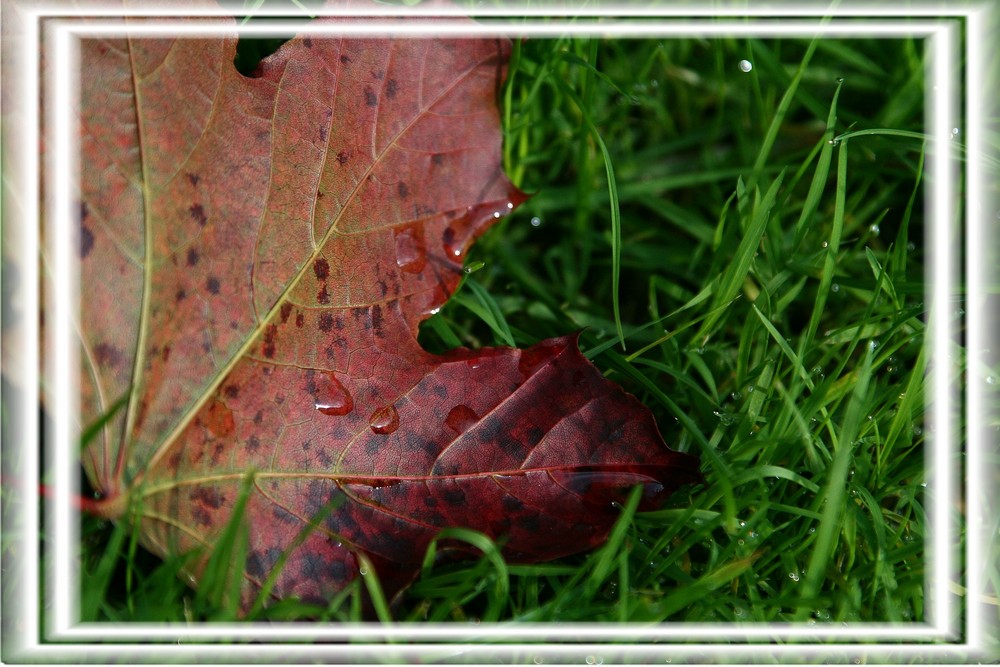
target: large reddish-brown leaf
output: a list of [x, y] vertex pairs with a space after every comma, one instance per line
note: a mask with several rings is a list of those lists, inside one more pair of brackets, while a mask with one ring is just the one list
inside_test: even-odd
[[[140, 503], [142, 540], [156, 553], [175, 554], [213, 545], [249, 475], [254, 485], [246, 507], [250, 546], [243, 597], [249, 602], [282, 553], [292, 547], [273, 594], [323, 600], [357, 576], [359, 551], [372, 557], [392, 594], [406, 584], [434, 535], [444, 526], [468, 526], [502, 540], [508, 557], [531, 562], [577, 552], [602, 542], [617, 514], [611, 503], [635, 483], [645, 485], [647, 505], [698, 474], [695, 460], [665, 447], [649, 412], [585, 361], [571, 336], [523, 350], [500, 348], [430, 355], [416, 341], [418, 323], [441, 306], [458, 282], [464, 255], [474, 238], [525, 198], [502, 174], [496, 93], [503, 79], [508, 46], [504, 40], [294, 39], [262, 64], [259, 78], [244, 78], [232, 67], [236, 38], [87, 40], [82, 43], [81, 341], [83, 421], [91, 421], [126, 393], [127, 403], [84, 454], [84, 466], [113, 516], [129, 501]], [[310, 519], [322, 515], [323, 521], [298, 547], [292, 544]]]

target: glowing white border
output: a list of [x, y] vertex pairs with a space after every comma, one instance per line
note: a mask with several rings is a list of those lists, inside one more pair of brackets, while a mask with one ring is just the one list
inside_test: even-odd
[[[834, 627], [793, 625], [789, 624], [750, 627], [727, 624], [670, 624], [666, 627], [572, 624], [547, 624], [485, 627], [445, 625], [397, 628], [381, 626], [336, 626], [332, 634], [316, 624], [257, 625], [245, 624], [205, 625], [199, 627], [131, 624], [124, 630], [107, 624], [72, 624], [75, 608], [69, 592], [78, 590], [72, 564], [76, 521], [70, 502], [76, 484], [75, 457], [56, 456], [55, 500], [50, 506], [56, 530], [54, 556], [54, 612], [50, 638], [61, 641], [151, 640], [200, 641], [221, 636], [250, 639], [363, 637], [367, 638], [464, 639], [514, 636], [528, 640], [559, 637], [566, 641], [617, 639], [634, 634], [637, 638], [719, 639], [721, 629], [729, 631], [727, 638], [749, 639], [806, 640], [814, 638], [856, 638], [876, 641], [954, 639], [955, 628], [946, 627], [951, 616], [947, 575], [955, 561], [951, 555], [957, 540], [948, 509], [953, 492], [949, 475], [941, 475], [936, 495], [947, 501], [938, 503], [928, 517], [934, 523], [935, 570], [945, 575], [935, 578], [927, 593], [934, 601], [933, 624], [863, 624]], [[933, 655], [940, 658], [969, 656], [982, 629], [982, 619], [973, 620], [975, 605], [969, 601], [966, 642], [948, 645], [845, 644], [801, 645], [753, 645], [686, 644], [663, 646], [574, 645], [542, 646], [533, 644], [413, 646], [401, 649], [391, 646], [170, 646], [175, 655], [231, 657], [235, 651], [257, 658], [290, 658], [293, 650], [305, 658], [332, 651], [336, 655], [362, 657], [377, 649], [390, 654], [447, 656], [461, 653], [471, 658], [495, 656], [500, 650], [542, 656], [567, 653], [628, 656], [711, 653], [735, 656], [761, 654], [792, 656], [813, 653], [850, 656], [886, 651], [896, 655]], [[656, 37], [714, 33], [790, 36], [877, 34], [881, 36], [906, 35], [930, 36], [938, 53], [948, 53], [950, 58], [937, 58], [928, 74], [941, 89], [954, 91], [948, 70], [954, 71], [954, 45], [950, 29], [939, 21], [874, 23], [841, 25], [796, 22], [712, 23], [665, 28], [651, 24], [625, 21], [618, 25], [556, 22], [542, 26], [496, 21], [484, 26], [455, 25], [439, 20], [428, 22], [409, 19], [403, 24], [335, 27], [338, 34], [498, 34], [545, 36], [574, 32]], [[926, 5], [904, 8], [907, 16], [966, 18], [968, 58], [968, 122], [965, 128], [969, 141], [969, 155], [981, 154], [981, 94], [976, 84], [984, 83], [983, 73], [987, 5], [962, 8]], [[87, 7], [73, 13], [63, 5], [49, 4], [15, 8], [25, 19], [24, 28], [29, 47], [20, 72], [21, 100], [27, 111], [26, 118], [38, 118], [38, 29], [41, 20], [54, 15], [121, 16], [121, 10]], [[49, 42], [59, 64], [49, 69], [61, 83], [47, 91], [47, 99], [56, 99], [55, 144], [71, 156], [74, 139], [71, 128], [72, 82], [64, 79], [76, 68], [64, 66], [75, 35], [89, 31], [93, 24], [54, 27]], [[72, 323], [75, 302], [69, 298], [50, 305], [54, 321], [49, 335], [64, 338], [48, 358], [57, 381], [53, 397], [58, 405], [71, 405], [74, 394]], [[77, 656], [82, 648], [96, 655], [153, 657], [166, 646], [99, 646], [82, 644], [38, 645], [38, 599], [29, 595], [23, 608], [28, 638], [25, 649], [35, 657], [63, 658]], [[948, 359], [948, 336], [941, 333], [951, 331], [949, 299], [953, 290], [954, 254], [937, 252], [934, 261], [932, 301], [940, 305], [932, 313], [934, 360]], [[969, 486], [969, 563], [967, 581], [970, 594], [981, 590], [982, 577], [974, 559], [982, 553], [971, 549], [972, 545], [984, 546], [974, 527], [982, 509], [975, 504], [985, 488], [985, 465], [979, 465], [982, 442], [972, 428], [969, 434], [968, 482]], [[822, 7], [781, 9], [768, 6], [766, 14], [740, 8], [657, 8], [655, 15], [647, 8], [615, 7], [614, 16], [678, 17], [753, 16], [824, 17], [830, 10]], [[972, 222], [981, 222], [983, 187], [981, 171], [970, 157], [969, 164], [968, 234], [970, 279], [983, 267], [979, 258], [984, 246], [975, 244], [979, 234]], [[53, 276], [57, 284], [69, 287], [61, 293], [74, 295], [75, 256], [68, 236], [55, 234]], [[947, 385], [948, 372], [935, 375], [935, 393], [948, 399], [937, 403], [930, 417], [937, 426], [932, 442], [940, 439], [940, 445], [955, 445], [948, 412], [937, 405], [954, 399]], [[954, 95], [937, 95], [935, 105], [927, 105], [932, 115], [931, 134], [937, 138], [948, 137], [952, 126], [961, 128], [963, 124], [954, 120]], [[27, 125], [24, 130], [21, 150], [30, 192], [38, 193], [37, 126]], [[952, 220], [951, 184], [946, 177], [935, 179], [928, 219]], [[26, 290], [25, 313], [38, 312], [37, 266], [26, 260], [23, 272]], [[31, 399], [23, 402], [21, 433], [25, 443], [38, 442], [36, 407]], [[24, 505], [24, 547], [36, 550], [38, 507], [30, 502]], [[522, 16], [605, 16], [608, 12], [599, 8], [550, 10], [543, 8], [517, 13]], [[160, 7], [131, 10], [128, 14], [161, 17], [173, 15], [227, 15], [227, 10], [205, 12]], [[38, 323], [26, 315], [22, 327], [26, 358], [37, 359]], [[893, 9], [842, 5], [835, 14], [868, 17], [902, 16]], [[73, 193], [73, 172], [69, 165], [58, 163], [60, 168], [49, 172], [61, 186], [49, 192]], [[39, 240], [35, 224], [25, 224], [23, 258], [38, 257]], [[56, 439], [63, 444], [51, 454], [75, 450], [68, 419], [56, 424]], [[931, 445], [933, 465], [939, 472], [951, 469], [948, 456], [955, 450]], [[954, 172], [944, 149], [933, 153], [929, 167], [938, 175]], [[46, 203], [59, 219], [71, 219], [72, 199], [67, 196]], [[28, 558], [19, 564], [27, 582], [37, 581], [39, 558]], [[972, 386], [969, 392], [969, 424], [983, 411], [981, 397]], [[241, 26], [236, 29], [250, 34], [287, 33], [292, 28], [286, 24], [276, 28]], [[406, 14], [430, 17], [460, 16], [462, 12], [419, 8]], [[40, 219], [35, 203], [38, 197], [24, 197], [26, 222]], [[37, 366], [26, 365], [26, 387], [38, 386]], [[947, 233], [934, 228], [934, 244], [940, 249], [949, 248]], [[365, 14], [398, 18], [399, 9], [379, 7]], [[27, 456], [26, 479], [37, 479], [37, 460]], [[477, 16], [510, 16], [514, 10], [481, 9]], [[970, 280], [970, 304], [983, 295], [974, 280]], [[170, 22], [141, 27], [147, 29], [176, 32]], [[970, 351], [984, 340], [970, 331]], [[970, 325], [983, 324], [974, 309], [970, 308]], [[255, 11], [255, 15], [287, 15], [287, 11]], [[185, 32], [201, 31], [203, 27], [184, 23]], [[316, 34], [323, 31], [311, 27], [297, 32]], [[351, 9], [323, 14], [352, 15]], [[208, 28], [205, 32], [219, 34], [219, 28]], [[223, 31], [232, 34], [233, 25]]]

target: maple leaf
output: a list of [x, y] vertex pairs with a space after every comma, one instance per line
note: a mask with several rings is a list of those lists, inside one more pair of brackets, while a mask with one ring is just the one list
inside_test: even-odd
[[246, 607], [286, 551], [272, 596], [325, 600], [357, 577], [360, 553], [377, 564], [390, 596], [402, 589], [415, 572], [430, 541], [446, 526], [469, 526], [502, 541], [508, 558], [533, 562], [577, 552], [601, 543], [618, 514], [611, 504], [635, 484], [644, 485], [644, 507], [699, 475], [695, 458], [667, 449], [648, 410], [598, 372], [581, 354], [572, 335], [527, 348], [457, 349], [438, 357], [417, 345], [417, 324], [441, 306], [459, 282], [463, 257], [474, 239], [526, 198], [502, 173], [496, 92], [502, 83], [509, 47], [505, 39], [409, 40], [295, 38], [262, 63], [257, 77], [243, 77], [232, 66], [237, 38], [86, 40], [82, 42], [81, 140], [84, 159], [80, 209], [82, 420], [93, 420], [124, 394], [128, 407], [115, 414], [84, 453], [83, 464], [109, 515], [119, 517], [128, 503], [137, 505], [142, 543], [161, 556], [201, 550], [189, 573], [197, 578], [245, 483], [253, 484], [243, 509], [250, 541], [242, 597]]

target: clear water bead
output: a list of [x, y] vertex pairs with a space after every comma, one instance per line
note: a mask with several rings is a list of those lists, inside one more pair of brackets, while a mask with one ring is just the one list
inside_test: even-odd
[[746, 73], [751, 71], [754, 68], [751, 62], [745, 59], [739, 62], [738, 65], [741, 71]]

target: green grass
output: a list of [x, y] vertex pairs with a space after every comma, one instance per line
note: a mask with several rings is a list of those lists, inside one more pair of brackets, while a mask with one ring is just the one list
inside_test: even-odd
[[[451, 532], [484, 552], [480, 560], [441, 566], [430, 560], [400, 606], [375, 605], [380, 618], [419, 621], [775, 622], [919, 621], [925, 618], [924, 373], [929, 359], [925, 348], [922, 43], [914, 40], [772, 40], [717, 38], [608, 41], [569, 38], [515, 42], [507, 86], [501, 95], [506, 171], [532, 198], [479, 241], [469, 255], [470, 272], [459, 295], [423, 326], [421, 340], [431, 350], [516, 343], [521, 346], [582, 328], [581, 347], [599, 368], [650, 407], [668, 444], [701, 457], [706, 484], [680, 490], [659, 512], [635, 513], [635, 501], [627, 504], [607, 544], [588, 554], [537, 565], [505, 563], [493, 543], [470, 531]], [[137, 548], [129, 530], [86, 518], [82, 543], [84, 620], [216, 620], [235, 617], [225, 564], [246, 551], [234, 528], [212, 578], [197, 595], [178, 579], [179, 559], [162, 563]], [[362, 587], [379, 596], [369, 575], [320, 610], [292, 600], [254, 611], [253, 618], [355, 620], [362, 614]], [[748, 74], [737, 66], [744, 58], [754, 63]], [[834, 141], [849, 129], [863, 132]]]

